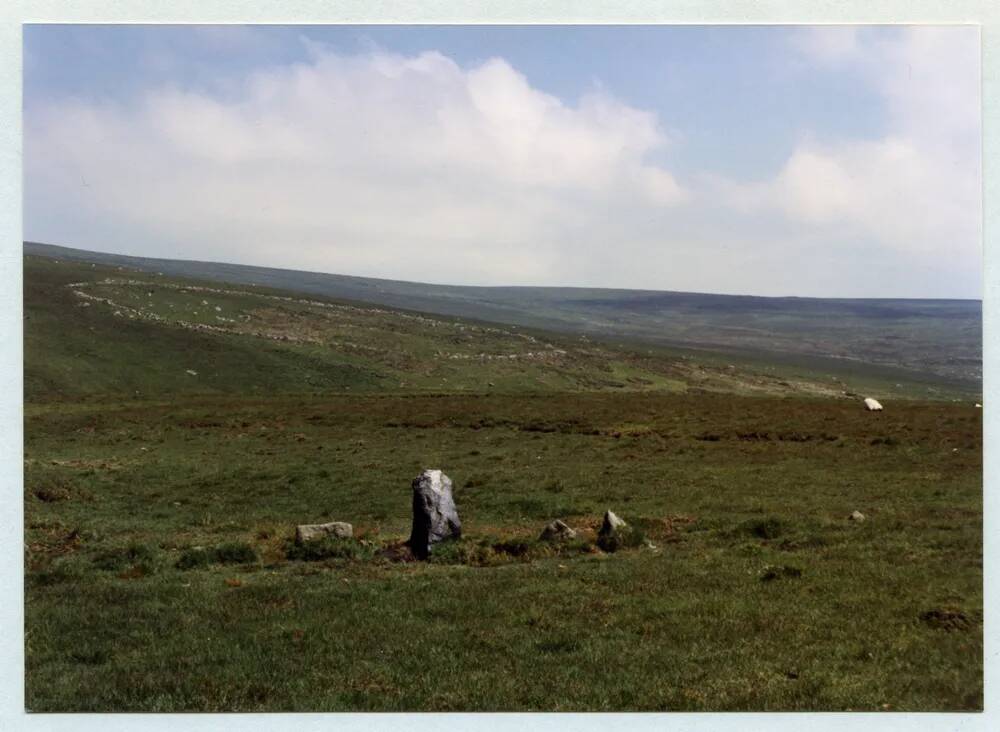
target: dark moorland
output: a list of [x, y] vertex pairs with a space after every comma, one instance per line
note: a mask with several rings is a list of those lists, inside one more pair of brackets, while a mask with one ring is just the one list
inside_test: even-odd
[[[202, 273], [128, 269], [125, 263], [25, 256], [25, 526], [27, 707], [33, 711], [799, 710], [930, 711], [982, 709], [982, 413], [979, 381], [906, 360], [869, 362], [651, 341], [623, 331], [615, 341], [467, 311], [462, 318], [393, 309], [380, 300], [281, 285], [283, 292]], [[465, 537], [439, 547], [428, 562], [413, 561], [402, 544], [409, 531], [410, 480], [426, 467], [442, 468], [453, 480]], [[597, 548], [595, 530], [610, 508], [649, 540], [611, 553]], [[296, 523], [351, 521], [356, 538], [294, 546]], [[910, 312], [914, 337], [897, 350], [912, 353], [947, 317], [945, 305], [925, 317]], [[578, 539], [559, 545], [537, 540], [543, 525], [557, 517], [579, 530]], [[861, 396], [883, 400], [884, 413], [864, 412]], [[951, 347], [943, 335], [934, 363], [947, 363]]]

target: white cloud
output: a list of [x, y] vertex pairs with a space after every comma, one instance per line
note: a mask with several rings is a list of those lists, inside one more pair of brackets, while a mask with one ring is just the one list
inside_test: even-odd
[[776, 210], [791, 219], [840, 233], [843, 238], [864, 236], [903, 255], [944, 263], [957, 258], [977, 264], [981, 248], [980, 225], [980, 147], [978, 47], [975, 28], [910, 27], [890, 36], [878, 36], [861, 45], [842, 29], [814, 29], [796, 37], [795, 46], [821, 62], [851, 63], [884, 96], [890, 132], [880, 139], [831, 142], [803, 139], [774, 179], [746, 185], [716, 181], [716, 188], [734, 206], [745, 212]]
[[558, 278], [568, 231], [593, 224], [593, 207], [612, 201], [635, 202], [653, 211], [683, 203], [686, 192], [669, 172], [646, 161], [650, 153], [669, 143], [653, 115], [627, 106], [602, 92], [591, 93], [572, 106], [537, 90], [506, 62], [496, 59], [467, 70], [437, 52], [405, 57], [382, 53], [347, 58], [313, 47], [311, 62], [257, 72], [225, 98], [176, 89], [153, 89], [137, 103], [126, 107], [60, 102], [30, 117], [26, 134], [27, 193], [51, 208], [79, 207], [97, 218], [107, 217], [159, 241], [173, 237], [176, 256], [205, 256], [354, 273], [439, 281], [528, 282]]
[[542, 92], [501, 58], [467, 69], [435, 51], [407, 57], [380, 51], [345, 57], [311, 43], [309, 62], [278, 66], [212, 85], [213, 92], [154, 87], [133, 102], [97, 103], [61, 99], [31, 109], [25, 120], [25, 219], [28, 238], [145, 255], [218, 260], [423, 281], [480, 284], [562, 284], [774, 294], [845, 296], [971, 296], [980, 292], [978, 49], [968, 29], [919, 29], [882, 33], [825, 31], [795, 40], [804, 67], [856, 74], [885, 99], [889, 130], [878, 140], [836, 140], [805, 134], [776, 176], [749, 184], [695, 175], [681, 181], [658, 161], [677, 144], [656, 115], [622, 103], [600, 88], [571, 103]]

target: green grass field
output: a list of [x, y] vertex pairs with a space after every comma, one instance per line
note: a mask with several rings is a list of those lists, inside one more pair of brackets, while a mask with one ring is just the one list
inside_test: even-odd
[[[28, 256], [25, 273], [25, 527], [27, 707], [33, 711], [640, 710], [977, 710], [983, 703], [982, 560], [982, 414], [960, 393], [940, 387], [944, 400], [920, 401], [927, 385], [874, 371], [834, 377], [787, 363], [770, 365], [722, 356], [583, 341], [573, 337], [322, 300], [162, 277], [156, 286], [123, 283], [149, 276]], [[424, 562], [407, 561], [411, 478], [428, 466], [451, 475], [466, 535]], [[296, 523], [351, 521], [357, 540], [327, 544], [306, 557], [290, 545]], [[605, 554], [595, 546], [595, 529], [608, 508], [640, 530], [652, 544]], [[556, 547], [535, 540], [545, 523], [556, 517], [581, 530], [579, 541]], [[865, 413], [852, 392], [883, 398], [886, 412]]]

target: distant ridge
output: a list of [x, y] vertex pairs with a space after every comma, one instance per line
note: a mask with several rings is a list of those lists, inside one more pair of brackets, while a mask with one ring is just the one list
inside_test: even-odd
[[430, 284], [212, 262], [161, 259], [97, 252], [25, 241], [24, 254], [132, 268], [143, 271], [288, 290], [340, 299], [361, 301], [391, 307], [606, 338], [619, 338], [666, 346], [732, 351], [765, 357], [770, 354], [837, 359], [903, 369], [966, 383], [982, 383], [982, 303], [978, 300], [816, 298], [709, 294], [663, 291], [568, 287], [490, 287]]
[[773, 302], [793, 301], [798, 302], [877, 303], [958, 302], [981, 303], [981, 299], [961, 298], [826, 298], [791, 295], [773, 296], [627, 288], [515, 285], [493, 286], [426, 283], [414, 280], [397, 280], [282, 268], [273, 268], [251, 265], [200, 260], [155, 258], [95, 251], [31, 241], [23, 241], [24, 253], [38, 256], [59, 257], [71, 260], [128, 266], [148, 271], [160, 266], [159, 271], [167, 271], [162, 267], [180, 267], [186, 271], [191, 267], [197, 267], [197, 272], [210, 272], [223, 269], [236, 273], [253, 271], [264, 277], [274, 277], [276, 273], [288, 273], [296, 276], [354, 283], [362, 287], [415, 287], [426, 289], [467, 293], [480, 292], [506, 292], [510, 291], [548, 293], [600, 293], [626, 297], [631, 295], [636, 297], [663, 296]]

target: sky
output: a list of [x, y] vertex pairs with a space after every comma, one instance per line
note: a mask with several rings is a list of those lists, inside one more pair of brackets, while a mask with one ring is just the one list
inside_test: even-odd
[[585, 286], [787, 296], [981, 298], [982, 284], [979, 30], [974, 26], [169, 26], [33, 25], [24, 31], [24, 233], [28, 240], [134, 255], [217, 261], [447, 284]]

